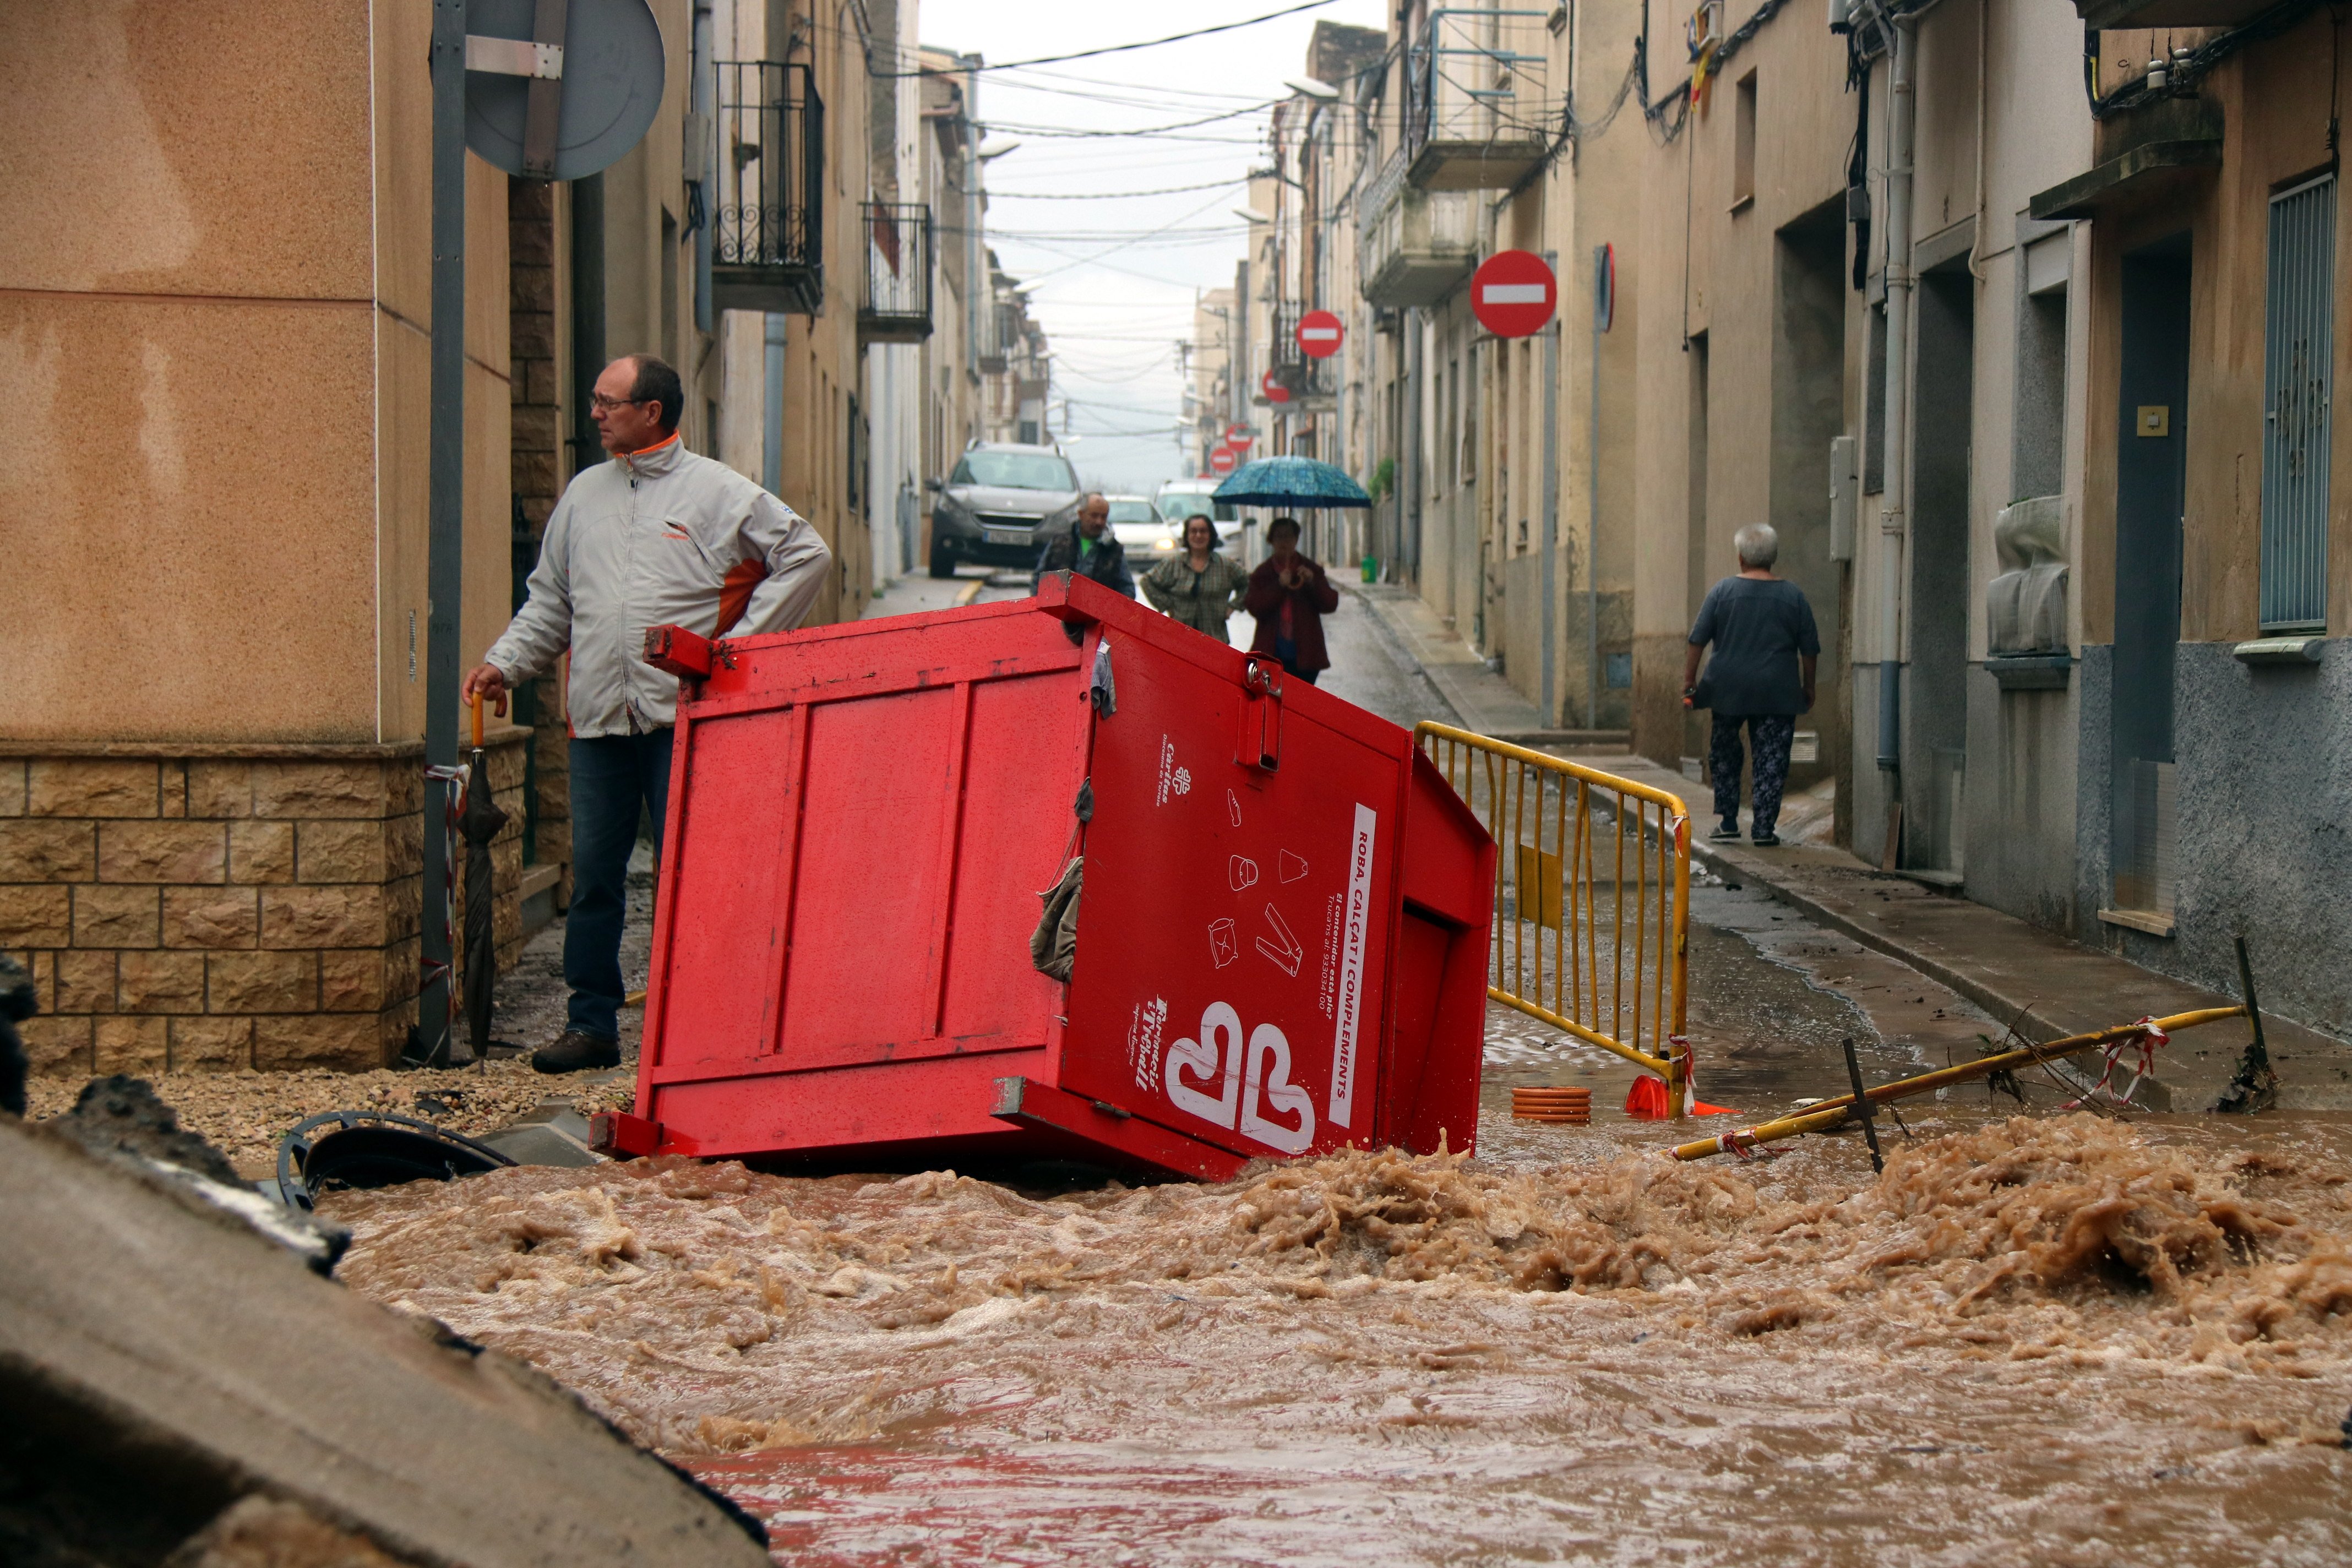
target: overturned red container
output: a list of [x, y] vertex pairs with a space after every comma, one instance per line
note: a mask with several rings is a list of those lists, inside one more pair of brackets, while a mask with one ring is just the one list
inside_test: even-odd
[[[1051, 579], [1034, 599], [712, 643], [672, 627], [648, 634], [648, 655], [688, 681], [679, 710], [635, 1113], [603, 1119], [599, 1135], [618, 1152], [888, 1163], [1063, 1157], [1223, 1179], [1253, 1157], [1308, 1155], [1351, 1144], [1465, 1149], [1475, 1144], [1495, 851], [1490, 838], [1402, 729], [1086, 581]], [[1066, 984], [1041, 971], [1068, 925], [1041, 927], [1041, 892], [1076, 881], [1075, 952]]]

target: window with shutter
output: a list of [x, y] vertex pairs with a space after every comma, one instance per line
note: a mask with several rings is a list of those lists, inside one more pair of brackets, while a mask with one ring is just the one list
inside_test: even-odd
[[2273, 197], [2269, 223], [2260, 591], [2260, 621], [2263, 632], [2325, 629], [2329, 462], [2328, 417], [2332, 391], [2332, 306], [2336, 180], [2330, 174]]

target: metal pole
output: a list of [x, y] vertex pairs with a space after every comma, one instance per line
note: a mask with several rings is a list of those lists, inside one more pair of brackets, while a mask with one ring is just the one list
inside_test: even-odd
[[575, 474], [604, 458], [600, 437], [592, 417], [593, 385], [605, 365], [605, 328], [604, 199], [603, 174], [599, 173], [571, 183], [571, 266], [572, 402], [572, 473]]
[[1913, 278], [1910, 263], [1916, 98], [1913, 68], [1916, 41], [1916, 20], [1909, 15], [1897, 19], [1890, 61], [1889, 142], [1885, 275], [1886, 350], [1883, 387], [1884, 492], [1880, 547], [1882, 565], [1877, 766], [1888, 775], [1890, 808], [1900, 792], [1900, 655], [1903, 561], [1910, 470], [1907, 389], [1911, 344]]
[[[687, 152], [697, 176], [701, 210], [695, 229], [695, 287], [694, 310], [697, 330], [707, 334], [715, 331], [713, 267], [713, 231], [717, 204], [715, 110], [717, 74], [713, 37], [713, 7], [709, 0], [698, 0], [692, 16], [690, 102], [693, 110], [687, 119], [688, 131], [699, 143]], [[717, 451], [716, 430], [704, 433], [709, 451]]]
[[[1542, 335], [1542, 420], [1540, 571], [1542, 583], [1540, 686], [1543, 722], [1548, 726], [1557, 723], [1557, 654], [1559, 595], [1558, 580], [1558, 542], [1559, 463], [1559, 383], [1560, 347], [1560, 323], [1556, 317]], [[1551, 253], [1545, 253], [1548, 266], [1554, 260]], [[1586, 563], [1588, 579], [1591, 563]]]
[[[465, 80], [466, 0], [434, 0], [432, 49], [432, 251], [428, 513], [428, 576], [425, 757], [428, 769], [454, 768], [457, 762], [463, 531], [465, 284]], [[446, 779], [428, 775], [425, 787], [419, 1043], [425, 1062], [446, 1062], [449, 1047], [452, 990], [451, 868]]]
[[1422, 310], [1408, 307], [1405, 316], [1407, 389], [1403, 435], [1406, 486], [1400, 505], [1401, 554], [1408, 564], [1414, 591], [1419, 592], [1422, 549], [1422, 499], [1423, 359]]
[[763, 445], [762, 484], [771, 493], [780, 495], [783, 485], [784, 403], [787, 338], [787, 318], [781, 313], [770, 312], [764, 315], [763, 373]]
[[[1347, 416], [1349, 398], [1346, 369], [1348, 351], [1348, 334], [1343, 324], [1340, 346], [1333, 360], [1338, 384], [1336, 390], [1332, 449], [1327, 458], [1344, 471], [1348, 470]], [[1344, 536], [1354, 532], [1351, 515], [1336, 520]], [[1360, 556], [1367, 552], [1357, 550], [1351, 540], [1347, 553], [1351, 556]]]
[[1598, 618], [1598, 542], [1601, 515], [1600, 476], [1600, 410], [1601, 340], [1613, 318], [1613, 284], [1609, 272], [1609, 248], [1605, 244], [1594, 249], [1595, 276], [1592, 343], [1589, 400], [1588, 486], [1589, 497], [1587, 568], [1587, 725], [1596, 731], [1602, 726], [1598, 709], [1600, 688]]

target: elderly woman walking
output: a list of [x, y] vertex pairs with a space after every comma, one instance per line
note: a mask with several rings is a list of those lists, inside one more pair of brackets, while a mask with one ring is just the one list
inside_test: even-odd
[[1184, 521], [1182, 541], [1185, 553], [1156, 563], [1140, 581], [1144, 595], [1154, 608], [1220, 642], [1229, 642], [1227, 624], [1248, 584], [1248, 577], [1238, 565], [1218, 552], [1215, 525], [1208, 514], [1197, 511]]
[[[1709, 755], [1718, 826], [1709, 837], [1716, 841], [1738, 839], [1741, 766], [1740, 730], [1746, 725], [1752, 786], [1752, 843], [1777, 846], [1776, 826], [1790, 763], [1796, 718], [1813, 705], [1820, 642], [1813, 616], [1802, 592], [1770, 571], [1777, 558], [1777, 532], [1760, 522], [1741, 528], [1734, 537], [1740, 572], [1717, 582], [1706, 595], [1689, 635], [1684, 679], [1685, 706], [1709, 708], [1713, 713]], [[1711, 642], [1714, 648], [1704, 680], [1697, 678], [1701, 653]]]

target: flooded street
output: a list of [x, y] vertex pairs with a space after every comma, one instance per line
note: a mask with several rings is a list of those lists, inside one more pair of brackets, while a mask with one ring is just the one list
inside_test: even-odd
[[[2328, 1563], [2352, 1553], [2344, 1426], [2352, 1395], [2352, 1125], [2338, 1117], [2058, 1117], [2059, 1087], [2026, 1081], [2031, 1120], [1977, 1086], [1914, 1103], [1877, 1179], [1857, 1136], [1802, 1140], [1771, 1161], [1674, 1165], [1662, 1151], [1691, 1131], [1625, 1119], [1626, 1063], [1494, 1005], [1475, 1158], [1351, 1152], [1214, 1185], [1111, 1184], [1055, 1170], [784, 1175], [666, 1160], [331, 1196], [324, 1206], [360, 1236], [340, 1275], [361, 1291], [531, 1361], [761, 1517], [780, 1562], [850, 1564], [1627, 1562]], [[2001, 1027], [1910, 968], [1811, 924], [1759, 892], [1701, 875], [1694, 887], [1689, 1022], [1704, 1098], [1751, 1115], [1845, 1088], [1841, 1042], [1851, 1037], [1873, 1081], [1969, 1056]], [[1590, 1130], [1512, 1122], [1512, 1086], [1591, 1085]], [[1334, 638], [1379, 673], [1371, 631], [1343, 615]], [[1385, 705], [1407, 706], [1411, 684], [1381, 675]]]
[[359, 1289], [534, 1362], [769, 1521], [779, 1561], [848, 1563], [1620, 1561], [1992, 1562], [2131, 1563], [2333, 1563], [2352, 1548], [2340, 1424], [2352, 1399], [2352, 1198], [2339, 1124], [2004, 1120], [1972, 1110], [1932, 1114], [1875, 1182], [1855, 1141], [1814, 1139], [1766, 1164], [1670, 1164], [1660, 1129], [1521, 1130], [1474, 1162], [1350, 1153], [1212, 1187], [1042, 1189], [955, 1176], [789, 1178], [681, 1163], [500, 1173], [465, 1184], [340, 1196], [331, 1211], [362, 1234], [341, 1275]]

